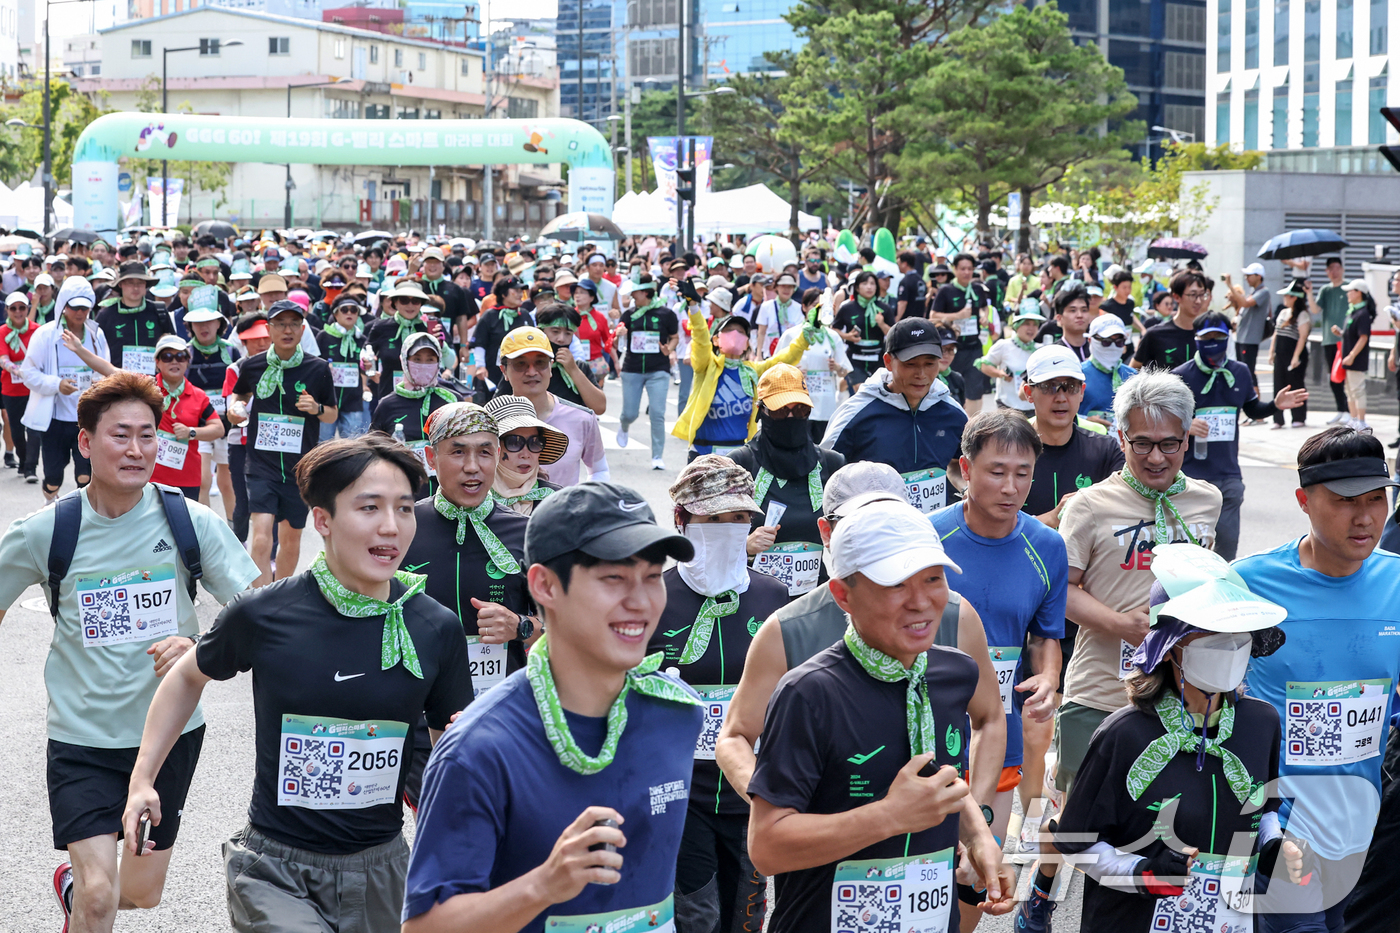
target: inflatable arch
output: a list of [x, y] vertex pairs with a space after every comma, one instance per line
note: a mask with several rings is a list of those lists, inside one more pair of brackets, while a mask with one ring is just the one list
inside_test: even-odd
[[109, 234], [119, 229], [118, 160], [121, 156], [170, 160], [355, 165], [431, 166], [568, 163], [569, 210], [610, 215], [613, 203], [613, 162], [607, 140], [592, 126], [573, 119], [404, 121], [264, 118], [125, 112], [106, 114], [86, 126], [75, 147], [72, 171], [73, 227]]

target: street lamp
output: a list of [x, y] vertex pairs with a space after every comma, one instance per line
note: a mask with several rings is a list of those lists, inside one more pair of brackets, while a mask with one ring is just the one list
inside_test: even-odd
[[[287, 89], [286, 116], [290, 121], [291, 113], [292, 90], [296, 88], [306, 88], [325, 87], [350, 82], [350, 78], [341, 77], [325, 82], [316, 82], [300, 84], [288, 84]], [[284, 227], [290, 231], [293, 223], [291, 193], [294, 187], [291, 177], [290, 164], [286, 165], [284, 221]]]
[[[215, 53], [221, 48], [243, 46], [242, 42], [238, 40], [226, 43], [219, 40], [201, 40], [201, 45], [162, 49], [162, 114], [168, 114], [168, 55], [171, 53], [197, 50], [203, 52], [212, 47]], [[162, 226], [168, 226], [168, 160], [162, 159]]]

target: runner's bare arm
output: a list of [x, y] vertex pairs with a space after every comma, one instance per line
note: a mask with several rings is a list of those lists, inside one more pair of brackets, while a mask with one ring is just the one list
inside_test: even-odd
[[65, 329], [60, 334], [60, 339], [66, 349], [78, 356], [83, 362], [87, 366], [103, 376], [107, 376], [117, 372], [119, 368], [103, 357], [93, 353], [85, 347], [80, 339], [72, 332]]
[[1066, 617], [1084, 627], [1120, 638], [1134, 645], [1140, 644], [1149, 627], [1146, 607], [1139, 607], [1124, 613], [1113, 611], [1081, 588], [1084, 570], [1070, 566]]
[[[992, 805], [1005, 756], [1006, 736], [1006, 720], [999, 694], [997, 674], [991, 662], [985, 631], [980, 616], [968, 600], [964, 599], [960, 604], [958, 620], [958, 648], [976, 661], [979, 674], [977, 687], [967, 706], [972, 732], [969, 753], [970, 790], [977, 805]], [[978, 819], [983, 820], [979, 809]]]
[[602, 850], [590, 852], [588, 847], [600, 843], [610, 843], [621, 849], [627, 844], [621, 828], [594, 825], [600, 820], [611, 819], [621, 824], [623, 817], [611, 808], [594, 806], [588, 808], [562, 833], [545, 863], [505, 884], [487, 891], [455, 895], [403, 923], [402, 933], [516, 933], [551, 906], [573, 899], [589, 884], [614, 884], [619, 880], [623, 853]]
[[755, 745], [761, 733], [769, 700], [778, 682], [787, 670], [779, 620], [770, 616], [755, 634], [747, 653], [742, 674], [716, 742], [715, 756], [725, 778], [747, 803], [747, 788], [756, 764]]
[[134, 855], [139, 820], [144, 811], [149, 810], [152, 824], [157, 826], [161, 821], [160, 800], [152, 785], [162, 765], [196, 708], [203, 690], [211, 679], [203, 674], [197, 665], [195, 652], [188, 650], [164, 677], [153, 698], [147, 715], [140, 748], [130, 779], [127, 805], [122, 820], [126, 853]]
[[998, 915], [1008, 913], [1015, 907], [1016, 873], [1003, 857], [1002, 848], [985, 822], [978, 803], [970, 796], [964, 800], [959, 825], [960, 839], [967, 848], [968, 859], [987, 890], [987, 899], [977, 907], [984, 914]]
[[1023, 709], [1024, 714], [1039, 723], [1047, 722], [1055, 711], [1055, 694], [1059, 687], [1062, 657], [1059, 639], [1030, 635], [1028, 642], [1028, 651], [1031, 668], [1037, 673], [1012, 688], [1017, 692], [1027, 694]]

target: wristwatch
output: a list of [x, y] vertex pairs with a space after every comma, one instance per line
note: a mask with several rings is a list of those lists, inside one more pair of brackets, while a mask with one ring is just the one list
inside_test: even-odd
[[318, 403], [318, 407], [317, 414], [318, 417], [324, 413], [324, 409], [325, 407], [323, 403]]
[[992, 807], [987, 805], [981, 805], [980, 809], [987, 824], [990, 828], [994, 820], [994, 812]]
[[522, 641], [528, 640], [534, 634], [534, 621], [529, 617], [522, 614], [518, 614], [519, 618], [517, 629], [517, 637]]

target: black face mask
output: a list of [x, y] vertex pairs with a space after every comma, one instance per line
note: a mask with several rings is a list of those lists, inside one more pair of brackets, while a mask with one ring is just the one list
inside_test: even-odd
[[776, 447], [788, 449], [803, 447], [810, 442], [809, 421], [807, 417], [790, 416], [783, 419], [775, 419], [765, 410], [761, 410], [760, 415], [762, 430]]
[[817, 449], [810, 436], [810, 423], [808, 417], [772, 418], [766, 409], [760, 408], [758, 420], [761, 430], [754, 442], [759, 464], [777, 477], [786, 480], [793, 480], [805, 477], [818, 463]]

